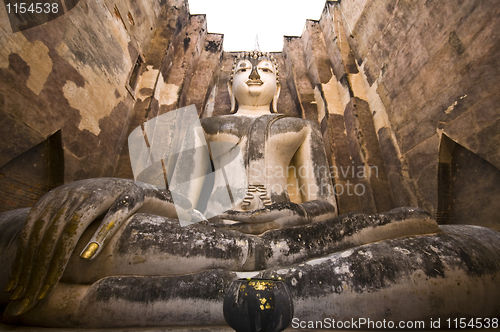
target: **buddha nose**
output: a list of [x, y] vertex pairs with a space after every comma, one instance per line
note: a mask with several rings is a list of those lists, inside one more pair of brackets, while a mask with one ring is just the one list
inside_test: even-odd
[[257, 68], [256, 66], [252, 66], [252, 70], [249, 76], [249, 79], [253, 80], [257, 80], [260, 79], [260, 75], [258, 73]]

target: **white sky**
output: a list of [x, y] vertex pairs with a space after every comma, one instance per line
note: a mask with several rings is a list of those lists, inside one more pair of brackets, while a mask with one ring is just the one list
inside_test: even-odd
[[326, 0], [252, 0], [248, 1], [238, 0], [188, 0], [191, 14], [207, 14], [207, 20], [208, 32], [224, 34], [224, 40], [223, 47], [225, 51], [249, 51], [254, 50], [256, 35], [258, 35], [260, 50], [266, 52], [281, 51], [283, 46], [283, 36], [301, 36], [307, 19], [319, 20]]

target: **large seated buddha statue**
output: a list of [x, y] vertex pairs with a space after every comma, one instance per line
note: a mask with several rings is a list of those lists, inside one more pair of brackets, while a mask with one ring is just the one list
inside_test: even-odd
[[[401, 208], [374, 215], [351, 213], [339, 216], [325, 152], [317, 125], [307, 120], [279, 115], [276, 108], [280, 88], [275, 60], [268, 54], [247, 51], [236, 59], [229, 87], [233, 114], [201, 119], [201, 126], [189, 137], [212, 144], [223, 143], [238, 148], [242, 162], [234, 169], [226, 165], [224, 172], [216, 172], [208, 195], [217, 199], [227, 183], [244, 179], [244, 192], [231, 194], [230, 207], [218, 210], [205, 202], [204, 208], [198, 203], [207, 186], [198, 176], [174, 195], [175, 175], [165, 188], [144, 182], [114, 178], [88, 179], [64, 185], [49, 192], [32, 208], [8, 212], [0, 216], [0, 286], [7, 291], [0, 297], [5, 308], [2, 320], [7, 323], [52, 327], [79, 327], [96, 328], [191, 325], [224, 325], [223, 304], [224, 294], [233, 280], [240, 278], [280, 278], [288, 284], [294, 304], [296, 322], [326, 320], [348, 321], [364, 318], [374, 321], [431, 320], [454, 318], [497, 317], [500, 309], [500, 234], [490, 229], [473, 226], [439, 226], [429, 214], [419, 208]], [[217, 156], [210, 150], [212, 162], [198, 160], [197, 153], [179, 155], [172, 174], [204, 174], [206, 168], [216, 165], [215, 160], [234, 150], [221, 150]]]

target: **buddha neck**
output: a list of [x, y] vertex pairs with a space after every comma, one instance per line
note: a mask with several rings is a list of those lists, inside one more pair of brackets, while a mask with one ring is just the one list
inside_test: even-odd
[[256, 116], [254, 117], [271, 114], [269, 105], [256, 106], [242, 105], [240, 107], [239, 105], [237, 112], [233, 115], [240, 116]]

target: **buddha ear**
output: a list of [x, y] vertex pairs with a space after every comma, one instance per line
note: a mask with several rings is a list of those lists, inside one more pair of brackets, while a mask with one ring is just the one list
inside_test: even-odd
[[279, 82], [277, 82], [277, 86], [275, 94], [273, 98], [273, 100], [271, 106], [271, 113], [278, 113], [277, 108], [278, 100], [280, 92], [281, 86]]
[[227, 86], [228, 86], [228, 90], [231, 102], [231, 105], [230, 114], [232, 114], [236, 113], [237, 109], [237, 103], [234, 95], [232, 89], [232, 82], [230, 81], [228, 81]]

